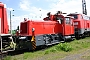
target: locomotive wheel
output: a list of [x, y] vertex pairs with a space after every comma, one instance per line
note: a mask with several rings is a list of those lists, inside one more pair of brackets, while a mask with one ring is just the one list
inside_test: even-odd
[[65, 37], [63, 37], [61, 43], [65, 43], [66, 40]]
[[77, 34], [76, 37], [77, 40], [81, 39], [80, 38], [79, 34]]
[[89, 35], [90, 37], [90, 32]]
[[85, 37], [84, 33], [82, 36], [82, 39], [86, 38]]
[[90, 37], [90, 32], [88, 34]]
[[75, 39], [76, 38], [71, 38], [71, 41], [74, 41]]

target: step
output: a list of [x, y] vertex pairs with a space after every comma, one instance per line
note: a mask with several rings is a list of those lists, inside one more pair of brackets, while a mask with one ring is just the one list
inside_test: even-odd
[[64, 43], [66, 41], [61, 41], [59, 42]]

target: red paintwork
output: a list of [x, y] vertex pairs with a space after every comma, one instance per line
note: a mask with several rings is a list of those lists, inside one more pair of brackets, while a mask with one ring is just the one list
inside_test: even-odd
[[0, 2], [0, 14], [1, 22], [1, 26], [0, 30], [1, 28], [1, 33], [6, 34], [7, 34], [9, 29], [7, 19], [7, 13], [6, 8], [5, 8], [3, 3]]
[[64, 34], [67, 35], [74, 34], [74, 27], [73, 27], [69, 25], [65, 25], [64, 31], [65, 30]]
[[[53, 34], [57, 32], [57, 28], [55, 31], [54, 28], [56, 26], [57, 22], [53, 21], [45, 21], [41, 22], [37, 21], [39, 22], [33, 21], [25, 21], [27, 22], [22, 22], [21, 24], [21, 28], [19, 29], [23, 30], [19, 33], [23, 34], [22, 33], [25, 35], [32, 35], [32, 28], [35, 28], [35, 33], [34, 31], [35, 35], [47, 34], [50, 33], [48, 34]], [[25, 25], [26, 23], [26, 27]], [[27, 27], [28, 27], [28, 28], [27, 29]]]
[[[50, 16], [50, 20], [46, 20], [49, 19], [47, 17], [43, 19], [45, 20], [43, 21], [32, 21], [28, 20], [28, 21], [21, 22], [20, 27], [20, 35], [25, 36], [31, 36], [32, 34], [32, 28], [35, 28], [34, 34], [37, 35], [49, 34], [53, 34], [60, 33], [64, 35], [69, 35], [74, 34], [74, 26], [73, 25], [69, 25], [65, 24], [65, 17], [62, 15], [57, 15], [63, 19], [63, 23], [61, 24], [56, 20], [55, 19], [56, 16], [52, 15]], [[72, 21], [71, 20], [71, 22], [72, 22]], [[67, 29], [68, 29], [68, 30], [67, 31]]]

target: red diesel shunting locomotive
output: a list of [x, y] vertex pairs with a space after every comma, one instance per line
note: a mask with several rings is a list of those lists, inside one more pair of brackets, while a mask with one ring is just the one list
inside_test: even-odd
[[[73, 18], [69, 16], [64, 17], [60, 12], [59, 10], [57, 13], [53, 15], [50, 13], [46, 14], [49, 16], [45, 18], [44, 17], [44, 21], [34, 21], [28, 20], [20, 23], [20, 33], [19, 42], [20, 40], [19, 45], [21, 42], [21, 45], [24, 44], [23, 48], [27, 48], [28, 47], [30, 49], [32, 49], [32, 47], [35, 47], [34, 50], [37, 46], [50, 45], [58, 43], [61, 43], [59, 42], [64, 41], [69, 39], [73, 40], [74, 32]], [[34, 43], [33, 45], [32, 40], [34, 42]], [[33, 40], [31, 39], [35, 39]]]

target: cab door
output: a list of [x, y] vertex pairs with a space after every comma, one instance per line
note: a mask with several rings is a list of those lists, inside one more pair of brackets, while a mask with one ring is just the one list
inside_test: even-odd
[[71, 29], [71, 34], [74, 34], [74, 25], [72, 17], [70, 20], [72, 21], [70, 21]]
[[70, 17], [65, 17], [65, 21], [64, 28], [64, 35], [69, 35], [74, 34], [74, 28], [73, 23]]

